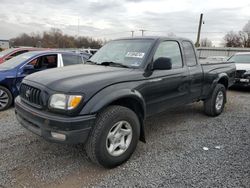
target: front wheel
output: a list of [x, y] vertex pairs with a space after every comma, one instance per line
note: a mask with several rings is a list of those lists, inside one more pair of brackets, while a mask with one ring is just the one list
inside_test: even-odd
[[85, 146], [87, 154], [91, 161], [95, 163], [103, 166], [107, 168], [111, 168], [119, 165], [123, 163], [128, 160], [136, 148], [139, 139], [140, 131], [140, 125], [139, 120], [136, 114], [131, 110], [125, 107], [121, 106], [110, 106], [100, 113], [97, 118], [95, 125]]
[[221, 114], [224, 108], [226, 101], [226, 90], [225, 86], [221, 84], [217, 84], [213, 91], [212, 95], [209, 98], [204, 101], [204, 110], [207, 115], [212, 116], [217, 116]]
[[11, 93], [7, 88], [0, 86], [0, 111], [2, 111], [8, 109], [12, 103], [13, 102], [13, 98]]

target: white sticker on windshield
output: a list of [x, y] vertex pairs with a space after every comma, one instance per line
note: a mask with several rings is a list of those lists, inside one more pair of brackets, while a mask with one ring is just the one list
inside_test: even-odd
[[138, 58], [143, 58], [145, 54], [146, 53], [140, 52], [127, 52], [127, 55], [126, 53], [125, 57]]

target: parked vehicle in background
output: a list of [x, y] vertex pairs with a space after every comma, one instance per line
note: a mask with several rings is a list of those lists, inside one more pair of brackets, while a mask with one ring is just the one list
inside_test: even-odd
[[87, 53], [93, 55], [99, 50], [97, 49], [93, 49], [89, 48], [87, 49], [83, 49], [82, 51]]
[[41, 48], [11, 48], [0, 52], [0, 64], [14, 57], [27, 52], [31, 51], [35, 51], [42, 50]]
[[228, 58], [227, 56], [210, 56], [205, 59], [200, 59], [200, 62], [203, 63], [218, 63], [225, 62], [229, 59]]
[[79, 53], [87, 59], [89, 59], [92, 55], [93, 54], [88, 54], [90, 53], [80, 51]]
[[234, 62], [236, 66], [236, 70], [235, 81], [234, 85], [237, 86], [241, 86], [246, 87], [250, 86], [250, 52], [243, 52], [241, 53], [237, 53], [229, 58], [228, 61], [229, 62]]
[[78, 49], [64, 48], [61, 48], [57, 49], [53, 49], [50, 51], [56, 51], [69, 52], [80, 53], [84, 58], [85, 59], [89, 59], [92, 55], [86, 52], [82, 51], [80, 50], [82, 49]]
[[71, 50], [71, 52], [73, 52], [81, 54], [82, 57], [83, 55], [84, 59], [88, 60], [86, 59], [88, 59], [93, 55], [91, 54], [90, 54], [84, 51], [78, 50]]
[[19, 93], [20, 85], [24, 77], [30, 74], [40, 71], [52, 68], [60, 67], [78, 64], [83, 64], [85, 59], [84, 57], [78, 54], [71, 52], [47, 51], [34, 51], [32, 52], [28, 52], [15, 57], [7, 61], [0, 65], [0, 111], [7, 109], [13, 102], [13, 100]]
[[233, 83], [235, 72], [235, 63], [224, 63], [199, 65], [193, 43], [187, 39], [151, 37], [141, 38], [128, 38], [111, 41], [101, 48], [86, 64], [45, 71], [28, 76], [22, 82], [19, 96], [15, 99], [15, 108], [18, 121], [27, 129], [49, 141], [61, 143], [85, 143], [86, 150], [89, 157], [94, 163], [110, 168], [119, 165], [129, 159], [136, 147], [139, 139], [145, 142], [144, 123], [145, 118], [164, 111], [169, 108], [178, 106], [202, 100], [204, 104], [205, 113], [211, 116], [216, 116], [222, 113], [226, 100], [226, 89]]

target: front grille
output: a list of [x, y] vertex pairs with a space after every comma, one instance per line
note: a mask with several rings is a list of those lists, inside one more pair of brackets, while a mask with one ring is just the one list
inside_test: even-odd
[[238, 78], [243, 78], [243, 76], [246, 71], [244, 70], [237, 70], [236, 73], [235, 77]]
[[41, 107], [42, 105], [41, 90], [31, 86], [24, 84], [22, 84], [20, 88], [20, 94], [21, 98], [28, 102], [29, 103], [33, 104], [37, 106]]

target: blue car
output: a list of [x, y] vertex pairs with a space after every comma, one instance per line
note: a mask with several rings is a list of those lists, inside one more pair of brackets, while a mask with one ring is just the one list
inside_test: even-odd
[[71, 52], [63, 51], [31, 51], [33, 52], [28, 52], [15, 57], [1, 64], [0, 65], [0, 111], [5, 110], [11, 106], [15, 97], [19, 95], [19, 88], [22, 81], [24, 77], [30, 74], [40, 71], [52, 68], [67, 66], [71, 65], [84, 63], [88, 56], [88, 54], [79, 54]]

